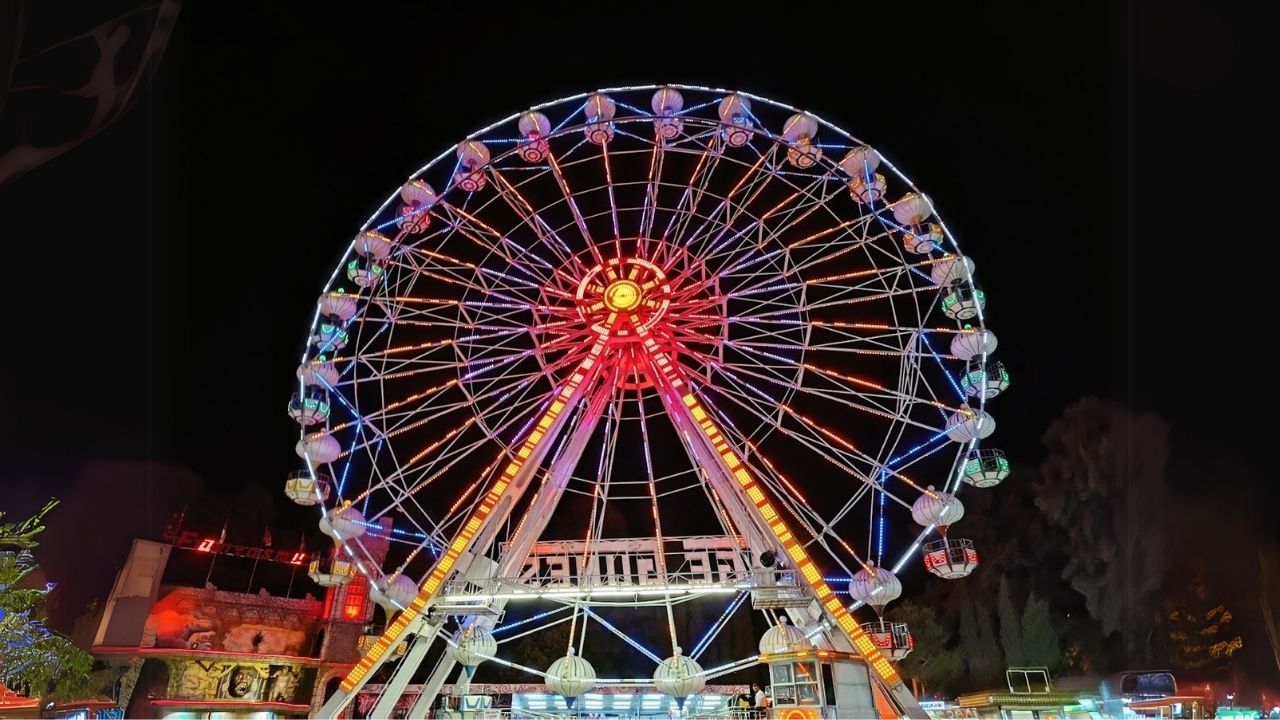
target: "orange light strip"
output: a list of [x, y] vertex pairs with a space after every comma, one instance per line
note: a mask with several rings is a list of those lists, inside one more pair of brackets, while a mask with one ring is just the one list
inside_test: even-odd
[[644, 333], [644, 347], [650, 354], [653, 364], [661, 373], [670, 388], [678, 394], [689, 415], [700, 427], [743, 492], [755, 507], [801, 575], [814, 591], [818, 601], [836, 621], [871, 668], [892, 687], [903, 682], [898, 672], [879, 650], [824, 580], [821, 572], [771, 503], [762, 485], [756, 481], [695, 395], [688, 390], [679, 370], [651, 336]]
[[603, 341], [598, 341], [585, 359], [581, 362], [495, 482], [422, 584], [416, 597], [397, 617], [342, 681], [339, 688], [346, 694], [356, 689], [381, 661], [384, 655], [399, 643], [403, 634], [413, 622], [417, 620], [450, 574], [461, 554], [465, 552], [488, 517], [506, 493], [511, 484], [534, 451], [548, 436], [548, 431], [557, 418], [571, 402], [588, 377], [595, 377], [592, 371], [604, 347]]

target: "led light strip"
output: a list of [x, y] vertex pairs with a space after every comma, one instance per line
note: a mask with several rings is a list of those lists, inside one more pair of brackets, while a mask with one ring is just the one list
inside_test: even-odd
[[694, 586], [685, 585], [639, 586], [608, 588], [591, 588], [519, 591], [490, 593], [447, 595], [441, 601], [448, 604], [480, 603], [496, 599], [513, 600], [547, 598], [612, 597], [678, 595], [700, 595], [733, 593], [743, 590], [749, 590], [750, 586], [711, 584]]
[[818, 568], [774, 508], [763, 488], [752, 476], [697, 398], [688, 388], [675, 364], [647, 332], [641, 331], [640, 335], [654, 367], [661, 373], [669, 389], [678, 396], [692, 418], [697, 423], [739, 485], [742, 491], [755, 507], [804, 578], [816, 594], [818, 602], [834, 619], [873, 670], [891, 687], [903, 683], [899, 673], [883, 655], [845, 607], [840, 598], [829, 587]]
[[403, 634], [421, 615], [449, 575], [460, 556], [469, 546], [490, 514], [502, 498], [517, 475], [538, 446], [547, 438], [549, 429], [564, 409], [576, 401], [579, 390], [588, 378], [595, 378], [593, 370], [604, 347], [604, 339], [600, 338], [593, 346], [589, 354], [579, 365], [527, 437], [514, 457], [491, 487], [421, 586], [419, 592], [412, 602], [402, 610], [379, 638], [342, 681], [339, 688], [345, 693], [353, 692], [381, 661], [384, 655], [399, 643]]

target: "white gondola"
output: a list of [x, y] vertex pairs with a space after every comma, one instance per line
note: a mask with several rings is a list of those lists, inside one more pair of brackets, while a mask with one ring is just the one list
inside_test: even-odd
[[838, 163], [838, 167], [852, 178], [866, 178], [873, 177], [881, 161], [878, 152], [869, 146], [863, 145], [852, 148]]
[[376, 582], [370, 592], [370, 597], [389, 614], [394, 613], [407, 607], [417, 596], [419, 589], [417, 584], [410, 578], [402, 574], [398, 574], [391, 580], [383, 579]]
[[424, 233], [429, 227], [431, 220], [429, 210], [436, 202], [438, 198], [433, 188], [423, 180], [412, 180], [401, 187], [400, 225], [405, 231], [414, 234]]
[[469, 677], [473, 675], [476, 667], [485, 660], [496, 656], [498, 643], [490, 631], [484, 627], [474, 623], [467, 627], [460, 627], [454, 632], [449, 649], [450, 654], [457, 663], [463, 666]]
[[946, 432], [951, 439], [957, 442], [969, 442], [976, 439], [984, 439], [988, 437], [994, 432], [996, 425], [993, 417], [984, 410], [975, 411], [966, 404], [948, 418]]
[[323, 516], [319, 523], [321, 531], [339, 543], [363, 536], [366, 529], [366, 522], [362, 513], [355, 506], [345, 505]]
[[350, 259], [347, 265], [346, 272], [347, 278], [362, 288], [370, 288], [376, 286], [381, 280], [385, 272], [385, 268], [381, 262], [370, 256], [363, 256]]
[[917, 226], [933, 214], [933, 205], [931, 199], [926, 195], [922, 193], [909, 192], [891, 206], [892, 212], [898, 223], [904, 226]]
[[357, 576], [357, 569], [354, 564], [347, 561], [331, 557], [322, 557], [311, 562], [308, 568], [308, 576], [319, 585], [326, 588], [342, 586], [352, 581]]
[[988, 329], [975, 329], [969, 325], [965, 325], [950, 342], [950, 350], [952, 355], [966, 361], [981, 355], [994, 353], [998, 346], [998, 341], [996, 335]]
[[900, 597], [902, 590], [901, 583], [889, 569], [877, 566], [872, 562], [853, 575], [849, 584], [849, 591], [852, 598], [871, 607], [878, 615], [882, 615], [886, 605]]
[[338, 440], [326, 431], [321, 431], [309, 434], [299, 440], [295, 447], [296, 454], [305, 460], [309, 460], [312, 466], [330, 463], [337, 459], [342, 454], [342, 448]]
[[318, 385], [325, 387], [333, 387], [339, 381], [340, 372], [334, 363], [321, 356], [316, 359], [300, 364], [296, 372], [296, 377], [306, 386]]
[[302, 392], [293, 392], [288, 405], [288, 415], [304, 427], [317, 424], [327, 420], [331, 410], [327, 392], [321, 386], [309, 386]]
[[592, 665], [584, 659], [576, 655], [571, 647], [568, 654], [553, 662], [546, 672], [545, 683], [550, 690], [564, 697], [568, 705], [572, 707], [577, 697], [593, 689], [596, 684], [596, 674]]
[[927, 254], [943, 246], [945, 235], [942, 227], [936, 224], [930, 223], [925, 225], [913, 227], [903, 233], [903, 247], [909, 252], [916, 254]]
[[998, 449], [984, 449], [972, 450], [967, 457], [961, 471], [963, 480], [976, 487], [983, 488], [995, 486], [1002, 482], [1010, 473], [1010, 464], [1004, 452]]
[[357, 314], [359, 308], [358, 297], [339, 291], [326, 293], [321, 296], [318, 302], [321, 315], [338, 320], [344, 323], [350, 320]]
[[948, 255], [934, 261], [930, 271], [930, 277], [935, 286], [946, 287], [972, 276], [975, 266], [974, 262], [966, 256], [962, 257]]
[[490, 161], [490, 154], [486, 145], [482, 142], [475, 140], [468, 140], [458, 144], [457, 153], [459, 168], [454, 178], [455, 185], [462, 190], [469, 193], [479, 191], [486, 186], [485, 168]]
[[522, 138], [518, 145], [518, 152], [523, 160], [529, 163], [539, 163], [545, 160], [549, 151], [547, 136], [552, 132], [552, 124], [545, 114], [534, 111], [527, 111], [521, 115], [518, 121], [518, 129]]
[[985, 366], [977, 359], [969, 361], [965, 374], [961, 378], [960, 384], [968, 396], [990, 399], [995, 397], [1007, 389], [1010, 384], [1009, 373], [1001, 362], [993, 360], [987, 362]]
[[944, 579], [959, 579], [968, 575], [980, 564], [973, 542], [967, 539], [955, 539], [944, 537], [938, 540], [924, 544], [921, 549], [924, 565], [929, 572]]
[[787, 153], [787, 159], [790, 164], [801, 169], [807, 169], [818, 163], [822, 156], [822, 150], [815, 142], [818, 129], [818, 122], [812, 116], [805, 113], [799, 113], [790, 117], [784, 125], [782, 133], [783, 139], [790, 144]]
[[655, 670], [653, 677], [654, 685], [659, 692], [672, 696], [676, 701], [678, 706], [682, 708], [686, 698], [702, 691], [706, 684], [706, 677], [702, 668], [693, 658], [683, 655], [681, 647], [675, 647], [673, 656], [663, 660]]
[[983, 290], [973, 286], [966, 282], [961, 282], [956, 284], [952, 291], [943, 297], [941, 302], [943, 311], [949, 318], [960, 320], [974, 319], [985, 306], [985, 294]]
[[664, 140], [673, 140], [679, 135], [683, 128], [683, 120], [678, 114], [683, 109], [684, 101], [678, 90], [668, 87], [663, 87], [655, 91], [650, 105], [655, 115], [654, 124], [656, 134]]
[[867, 205], [876, 203], [883, 198], [887, 188], [887, 184], [883, 175], [875, 174], [873, 176], [867, 177], [858, 176], [853, 178], [848, 185], [851, 195], [859, 204]]
[[584, 133], [588, 141], [597, 145], [602, 145], [608, 142], [613, 138], [614, 130], [612, 121], [616, 113], [616, 105], [613, 100], [604, 94], [596, 94], [589, 97], [584, 106], [584, 113], [587, 119], [584, 129]]
[[751, 105], [749, 99], [736, 93], [723, 99], [718, 106], [718, 114], [723, 125], [722, 134], [723, 142], [732, 147], [740, 147], [748, 143], [752, 137]]
[[936, 526], [944, 529], [962, 518], [964, 514], [964, 507], [960, 500], [953, 495], [946, 492], [937, 490], [932, 486], [928, 486], [927, 490], [916, 499], [911, 508], [912, 517], [920, 525], [924, 527]]
[[329, 353], [343, 348], [348, 344], [349, 334], [343, 324], [329, 320], [324, 320], [316, 326], [317, 333], [311, 337], [313, 343], [321, 353]]
[[295, 503], [302, 506], [314, 506], [327, 500], [330, 494], [331, 482], [327, 475], [306, 470], [299, 470], [291, 473], [286, 480], [285, 487], [285, 494]]
[[384, 260], [390, 256], [394, 241], [388, 238], [375, 230], [367, 230], [358, 234], [355, 238], [352, 246], [353, 250], [357, 255], [378, 260]]
[[870, 638], [880, 652], [891, 660], [897, 661], [905, 658], [914, 648], [914, 640], [906, 623], [896, 623], [881, 620], [863, 624], [862, 629]]
[[776, 654], [808, 649], [812, 647], [812, 643], [805, 637], [805, 633], [795, 626], [789, 623], [786, 617], [782, 616], [777, 624], [768, 629], [762, 636], [758, 644], [759, 654]]

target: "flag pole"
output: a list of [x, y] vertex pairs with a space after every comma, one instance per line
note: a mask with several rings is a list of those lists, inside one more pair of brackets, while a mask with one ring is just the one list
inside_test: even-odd
[[259, 561], [259, 554], [255, 553], [255, 560], [251, 572], [246, 590], [246, 593], [252, 593], [252, 583], [255, 576]]
[[[292, 597], [292, 589], [298, 565], [291, 563], [291, 574], [288, 588], [286, 593], [286, 597]], [[300, 543], [298, 553], [301, 554], [305, 553], [305, 533], [300, 538]], [[305, 555], [303, 560], [305, 563]]]
[[227, 521], [224, 519], [224, 527], [220, 535], [218, 544], [213, 549], [213, 556], [206, 578], [205, 588], [210, 585], [213, 568], [216, 563], [216, 558], [220, 552], [223, 544], [225, 543], [227, 534]]
[[[263, 549], [259, 549], [259, 552], [255, 553], [254, 562], [246, 592], [251, 594], [253, 580], [256, 575], [256, 571]], [[264, 530], [263, 543], [264, 548], [270, 548], [272, 544], [272, 540], [269, 528], [269, 526], [265, 526]]]

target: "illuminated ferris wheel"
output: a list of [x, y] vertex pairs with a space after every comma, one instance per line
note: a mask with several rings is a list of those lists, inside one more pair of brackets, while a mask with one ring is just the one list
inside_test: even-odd
[[[746, 605], [790, 622], [767, 633], [760, 652], [808, 643], [857, 655], [907, 715], [916, 714], [891, 661], [911, 651], [909, 629], [878, 617], [902, 589], [896, 575], [922, 568], [944, 579], [965, 577], [979, 562], [974, 546], [950, 528], [962, 515], [961, 488], [994, 486], [1009, 473], [1002, 452], [978, 446], [996, 427], [986, 405], [1009, 384], [983, 320], [985, 296], [930, 200], [873, 148], [810, 113], [745, 93], [681, 86], [616, 88], [547, 103], [484, 128], [416, 172], [364, 224], [321, 295], [289, 411], [302, 427], [297, 451], [304, 464], [285, 489], [298, 502], [322, 508], [321, 526], [339, 550], [311, 572], [322, 584], [364, 583], [394, 618], [325, 709], [335, 713], [387, 661], [400, 663], [384, 694], [392, 703], [433, 642], [449, 646], [412, 713], [420, 717], [454, 667], [492, 659], [530, 672], [568, 700], [617, 678], [598, 677], [583, 639], [587, 623], [606, 623], [597, 608], [655, 609], [670, 627], [670, 647], [655, 655], [652, 685], [681, 698], [758, 657], [703, 668], [699, 660], [715, 636], [679, 637], [670, 608], [691, 599], [722, 595], [729, 612]], [[525, 624], [571, 622], [566, 654], [550, 668], [528, 668], [503, 653], [499, 628], [517, 614]], [[716, 558], [712, 571], [670, 548], [674, 544]], [[852, 618], [863, 604], [878, 616], [869, 623]], [[527, 601], [546, 611], [518, 611]]]

